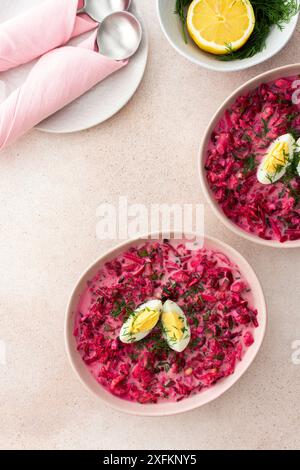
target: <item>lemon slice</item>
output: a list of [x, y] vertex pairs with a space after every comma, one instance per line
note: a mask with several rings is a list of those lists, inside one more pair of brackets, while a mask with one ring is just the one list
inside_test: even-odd
[[255, 15], [251, 4], [249, 0], [194, 0], [190, 5], [187, 16], [187, 26], [190, 36], [200, 48], [211, 53], [220, 55], [228, 53], [229, 49], [236, 50], [242, 47], [246, 42], [253, 31], [255, 23]]

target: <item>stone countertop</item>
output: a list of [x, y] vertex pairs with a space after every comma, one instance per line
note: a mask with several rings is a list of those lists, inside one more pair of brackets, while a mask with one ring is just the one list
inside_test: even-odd
[[[153, 0], [139, 1], [150, 35], [150, 55], [145, 77], [136, 94], [124, 109], [111, 119], [98, 127], [72, 135], [52, 135], [33, 131], [2, 153], [0, 164], [1, 181], [0, 202], [0, 250], [1, 270], [0, 297], [0, 346], [6, 349], [6, 361], [3, 356], [0, 365], [0, 448], [109, 449], [253, 449], [300, 448], [299, 421], [300, 366], [292, 363], [292, 342], [300, 338], [299, 290], [300, 251], [268, 249], [248, 242], [230, 233], [211, 212], [202, 195], [196, 168], [196, 160], [199, 141], [212, 114], [231, 91], [248, 79], [273, 67], [300, 61], [300, 27], [288, 45], [279, 55], [264, 64], [242, 72], [224, 75], [198, 68], [177, 54], [169, 45], [160, 29]], [[124, 415], [109, 408], [85, 390], [72, 371], [65, 354], [63, 331], [65, 310], [69, 295], [80, 273], [106, 249], [115, 245], [114, 241], [101, 241], [96, 238], [97, 208], [103, 202], [115, 202], [125, 194], [131, 203], [169, 202], [204, 203], [206, 233], [218, 237], [236, 248], [251, 262], [263, 284], [268, 304], [269, 322], [265, 341], [255, 362], [237, 384], [219, 399], [197, 410], [178, 416], [152, 419]]]

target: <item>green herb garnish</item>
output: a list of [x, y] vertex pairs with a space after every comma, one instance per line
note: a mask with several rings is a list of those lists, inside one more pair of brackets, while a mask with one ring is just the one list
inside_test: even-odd
[[266, 46], [266, 42], [272, 27], [276, 26], [281, 30], [283, 29], [285, 24], [289, 23], [292, 17], [298, 13], [299, 9], [299, 5], [297, 0], [270, 0], [266, 1], [258, 0], [250, 0], [254, 11], [256, 21], [254, 29], [249, 39], [243, 47], [236, 51], [232, 51], [232, 49], [228, 48], [228, 55], [219, 56], [219, 59], [224, 61], [245, 59], [252, 57], [263, 50]]
[[124, 299], [121, 301], [115, 301], [114, 304], [114, 308], [111, 312], [111, 316], [112, 316], [115, 318], [119, 317], [119, 316], [124, 309], [126, 313], [129, 317], [132, 313], [133, 315], [134, 304], [131, 302], [130, 301], [127, 305]]
[[182, 296], [184, 299], [190, 296], [193, 296], [199, 293], [199, 292], [203, 292], [204, 288], [203, 283], [199, 281], [198, 283], [194, 285], [185, 292]]
[[165, 361], [162, 361], [157, 363], [157, 367], [161, 367], [166, 371], [164, 372], [169, 372], [171, 366], [169, 362]]
[[138, 251], [138, 256], [142, 258], [148, 257], [149, 255], [148, 251], [146, 249], [142, 249]]
[[150, 275], [150, 279], [154, 281], [158, 280], [159, 278], [158, 274], [156, 273], [154, 273]]
[[243, 169], [243, 174], [246, 175], [250, 173], [255, 169], [257, 165], [257, 161], [256, 160], [255, 155], [251, 154], [245, 159]]
[[121, 313], [126, 304], [125, 301], [120, 301], [122, 302], [116, 301], [114, 304], [114, 310], [112, 310], [111, 315], [115, 318], [117, 318]]
[[245, 132], [242, 136], [242, 140], [243, 140], [247, 142], [252, 142], [252, 140], [250, 136], [250, 135]]
[[203, 316], [203, 320], [206, 321], [208, 321], [210, 316], [211, 312], [209, 309]]
[[193, 348], [196, 348], [199, 344], [202, 338], [198, 337], [197, 337], [190, 342], [190, 346]]
[[136, 361], [137, 360], [139, 356], [138, 354], [133, 352], [129, 352], [128, 355], [132, 361]]
[[187, 45], [186, 23], [186, 10], [188, 6], [192, 3], [192, 0], [176, 0], [175, 9], [175, 13], [179, 15], [182, 27], [182, 33], [184, 41]]
[[268, 126], [268, 121], [263, 118], [260, 120], [262, 121], [263, 129], [263, 136], [267, 136], [268, 132], [269, 134], [270, 128]]
[[221, 361], [223, 360], [225, 355], [223, 354], [225, 353], [218, 353], [220, 354], [216, 354], [214, 357], [215, 360], [219, 360]]
[[169, 352], [170, 350], [169, 346], [163, 338], [155, 340], [154, 340], [152, 345], [149, 347], [149, 351], [154, 352], [164, 351], [165, 352]]
[[[255, 27], [248, 41], [241, 48], [236, 51], [232, 49], [231, 44], [227, 44], [228, 53], [217, 57], [220, 60], [227, 61], [236, 60], [240, 60], [252, 57], [263, 50], [266, 46], [266, 42], [272, 28], [275, 26], [282, 30], [286, 24], [290, 22], [291, 18], [296, 15], [299, 11], [300, 6], [298, 0], [270, 0], [266, 1], [260, 0], [250, 0], [254, 11], [255, 19]], [[192, 2], [192, 0], [176, 0], [176, 4], [175, 13], [179, 15], [182, 26], [182, 32], [185, 43], [187, 43], [186, 24], [186, 9]]]
[[291, 197], [293, 197], [295, 201], [295, 205], [297, 205], [300, 201], [300, 194], [298, 190], [293, 187], [291, 183], [294, 178], [299, 178], [298, 170], [298, 166], [300, 162], [300, 153], [296, 153], [295, 152], [294, 157], [291, 161], [289, 166], [287, 166], [285, 174], [282, 177], [280, 181], [281, 181], [288, 190]]
[[175, 381], [171, 379], [169, 379], [164, 385], [164, 387], [169, 387], [174, 385], [175, 383]]

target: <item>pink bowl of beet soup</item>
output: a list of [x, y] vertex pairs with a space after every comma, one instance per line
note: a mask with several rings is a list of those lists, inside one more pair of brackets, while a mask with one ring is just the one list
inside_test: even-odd
[[283, 176], [277, 181], [270, 184], [262, 184], [257, 177], [258, 168], [267, 153], [270, 145], [278, 138], [289, 133], [296, 141], [300, 136], [300, 105], [294, 102], [299, 95], [300, 65], [296, 64], [269, 71], [251, 80], [234, 92], [218, 110], [208, 127], [201, 146], [200, 173], [202, 187], [212, 207], [220, 219], [232, 230], [250, 240], [262, 244], [275, 247], [300, 247], [300, 178], [296, 164], [290, 165]]
[[[234, 384], [249, 366], [258, 352], [264, 336], [266, 324], [266, 308], [262, 290], [255, 273], [243, 257], [227, 245], [211, 238], [205, 238], [204, 246], [187, 244], [187, 240], [136, 240], [125, 243], [110, 252], [96, 262], [81, 278], [72, 295], [67, 312], [66, 327], [67, 351], [73, 367], [85, 385], [110, 405], [120, 410], [134, 414], [159, 416], [187, 411], [215, 399]], [[190, 330], [190, 340], [188, 346], [180, 353], [170, 348], [164, 338], [162, 325], [160, 320], [147, 336], [139, 341], [126, 344], [120, 341], [119, 334], [123, 324], [138, 306], [152, 299], [177, 302], [186, 317]]]

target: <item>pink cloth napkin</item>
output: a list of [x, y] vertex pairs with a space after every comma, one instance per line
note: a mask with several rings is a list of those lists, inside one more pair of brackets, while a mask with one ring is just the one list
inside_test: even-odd
[[78, 7], [82, 6], [82, 0], [46, 0], [36, 7], [30, 9], [26, 12], [11, 19], [5, 22], [0, 25], [0, 72], [28, 62], [59, 46], [66, 44], [71, 38], [92, 30], [98, 25], [86, 15], [82, 15], [76, 16]]
[[128, 61], [115, 61], [100, 54], [95, 49], [96, 31], [85, 41], [76, 47], [66, 46], [55, 49], [42, 56], [32, 69], [23, 85], [14, 91], [0, 106], [0, 150], [40, 122], [77, 98], [109, 75], [125, 66]]

